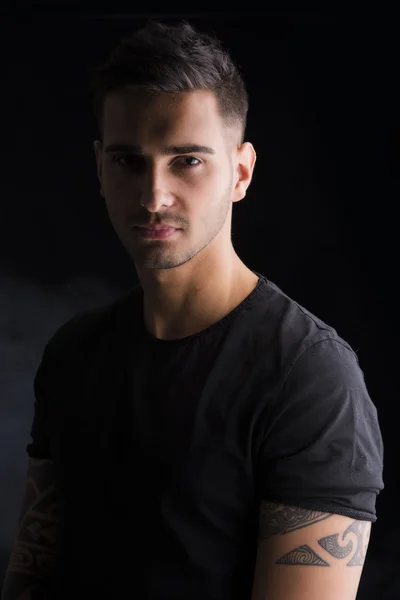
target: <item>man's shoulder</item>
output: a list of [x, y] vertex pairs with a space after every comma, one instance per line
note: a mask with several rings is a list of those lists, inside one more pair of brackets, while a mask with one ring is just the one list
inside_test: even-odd
[[304, 351], [320, 342], [329, 340], [340, 345], [353, 353], [351, 346], [338, 332], [335, 327], [291, 297], [273, 282], [266, 280], [264, 297], [265, 301], [261, 309], [262, 314], [258, 314], [258, 323], [257, 332], [267, 341], [268, 345], [274, 352], [279, 354], [282, 362], [287, 364], [296, 360]]

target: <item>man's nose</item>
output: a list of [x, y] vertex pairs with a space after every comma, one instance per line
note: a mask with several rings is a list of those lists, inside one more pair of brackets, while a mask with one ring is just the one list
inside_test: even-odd
[[140, 204], [150, 212], [159, 212], [163, 209], [168, 208], [174, 203], [174, 197], [171, 188], [170, 176], [160, 171], [162, 170], [153, 168], [148, 170], [145, 177], [141, 195], [141, 199]]

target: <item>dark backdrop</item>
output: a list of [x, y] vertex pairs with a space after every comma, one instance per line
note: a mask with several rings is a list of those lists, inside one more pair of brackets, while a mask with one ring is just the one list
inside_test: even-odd
[[250, 13], [193, 14], [188, 11], [173, 16], [155, 11], [130, 17], [126, 8], [118, 15], [81, 8], [81, 12], [67, 8], [20, 6], [3, 14], [1, 21], [1, 83], [0, 290], [0, 583], [15, 529], [27, 459], [25, 452], [33, 411], [32, 381], [45, 343], [58, 326], [84, 308], [101, 305], [118, 296], [137, 281], [134, 267], [112, 230], [99, 192], [92, 143], [96, 133], [87, 84], [89, 68], [103, 59], [120, 36], [143, 23], [143, 15], [168, 20], [184, 17], [200, 28], [216, 32], [242, 68], [251, 98], [247, 137], [254, 145], [258, 156], [254, 177], [245, 200], [234, 206], [233, 241], [238, 252], [248, 266], [266, 275], [302, 304], [335, 327], [357, 352], [379, 417], [385, 445], [385, 489], [377, 499], [378, 520], [372, 528], [370, 545], [357, 600], [375, 599], [390, 600], [400, 597], [400, 582], [396, 569], [400, 559], [397, 491], [399, 487], [396, 436], [398, 346], [397, 307], [397, 238], [395, 168], [396, 121], [394, 108], [395, 44], [390, 22], [354, 20], [332, 14]]

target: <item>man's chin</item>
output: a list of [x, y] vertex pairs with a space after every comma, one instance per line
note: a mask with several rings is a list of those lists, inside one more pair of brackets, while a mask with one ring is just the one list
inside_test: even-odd
[[164, 270], [177, 268], [187, 263], [193, 256], [182, 257], [182, 256], [171, 255], [167, 256], [165, 252], [156, 252], [154, 248], [152, 253], [149, 253], [145, 256], [137, 253], [132, 257], [136, 267], [140, 269], [157, 270]]

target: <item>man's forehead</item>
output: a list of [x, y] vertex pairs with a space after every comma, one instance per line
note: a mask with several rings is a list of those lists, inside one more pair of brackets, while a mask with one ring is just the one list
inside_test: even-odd
[[106, 138], [110, 132], [114, 139], [133, 138], [141, 138], [151, 140], [165, 140], [166, 144], [174, 143], [174, 139], [195, 141], [200, 144], [205, 144], [212, 138], [214, 146], [221, 133], [222, 123], [218, 114], [214, 114], [210, 107], [196, 100], [192, 102], [182, 98], [176, 102], [169, 98], [155, 97], [151, 103], [138, 102], [134, 93], [131, 99], [129, 94], [112, 94], [106, 99], [103, 118], [104, 132]]
[[142, 119], [156, 119], [161, 123], [179, 119], [195, 121], [202, 125], [210, 121], [215, 122], [219, 117], [218, 103], [214, 95], [206, 90], [199, 90], [177, 94], [164, 93], [152, 94], [139, 93], [128, 89], [124, 89], [110, 94], [106, 97], [104, 105], [105, 117], [129, 120], [140, 114]]

